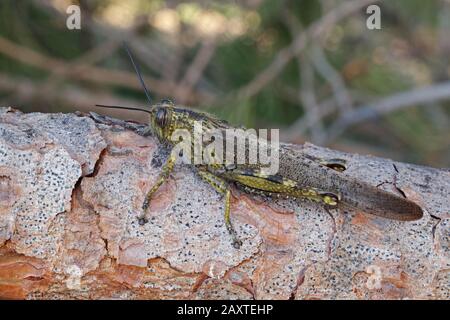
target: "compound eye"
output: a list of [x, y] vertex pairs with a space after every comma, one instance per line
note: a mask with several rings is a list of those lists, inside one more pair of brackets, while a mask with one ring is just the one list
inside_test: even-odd
[[155, 120], [157, 124], [161, 127], [163, 127], [166, 125], [167, 121], [167, 113], [165, 108], [161, 108], [159, 109], [158, 109], [155, 116]]

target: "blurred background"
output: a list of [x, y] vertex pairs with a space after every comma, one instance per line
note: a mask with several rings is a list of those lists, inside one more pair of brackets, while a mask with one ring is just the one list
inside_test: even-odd
[[[16, 106], [23, 111], [57, 112], [92, 111], [145, 122], [145, 115], [135, 112], [99, 109], [93, 106], [97, 103], [130, 106], [142, 106], [148, 104], [127, 56], [121, 45], [126, 40], [140, 66], [154, 101], [169, 97], [177, 103], [208, 111], [233, 123], [255, 128], [280, 128], [281, 140], [296, 143], [307, 141], [345, 151], [389, 157], [396, 160], [440, 167], [450, 167], [450, 0], [393, 0], [389, 1], [347, 0], [244, 0], [240, 1], [110, 0], [99, 1], [39, 0], [20, 1], [2, 0], [0, 4], [0, 106]], [[81, 7], [81, 30], [69, 30], [66, 25], [68, 7], [74, 3]], [[370, 15], [365, 12], [370, 4], [377, 4], [381, 9], [381, 30], [369, 30], [365, 23]]]

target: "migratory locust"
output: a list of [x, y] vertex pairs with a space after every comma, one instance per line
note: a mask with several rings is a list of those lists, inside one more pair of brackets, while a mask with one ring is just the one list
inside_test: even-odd
[[[407, 221], [419, 219], [423, 216], [422, 208], [411, 201], [373, 186], [361, 180], [349, 176], [342, 172], [347, 168], [343, 159], [317, 159], [291, 150], [286, 146], [281, 145], [279, 152], [279, 171], [275, 174], [267, 174], [260, 164], [225, 164], [221, 163], [209, 164], [193, 164], [192, 166], [203, 180], [224, 196], [225, 205], [224, 212], [224, 223], [232, 239], [232, 245], [238, 249], [242, 244], [236, 232], [230, 219], [230, 200], [231, 196], [230, 187], [233, 184], [243, 191], [269, 197], [298, 198], [310, 199], [332, 208], [347, 207], [357, 209], [367, 213], [394, 220]], [[204, 130], [224, 130], [232, 128], [227, 122], [216, 118], [206, 113], [194, 111], [186, 108], [175, 106], [170, 100], [164, 100], [157, 104], [153, 104], [138, 67], [133, 58], [126, 44], [124, 45], [150, 104], [150, 109], [115, 106], [96, 105], [100, 107], [125, 109], [142, 111], [149, 114], [149, 124], [147, 132], [152, 132], [168, 149], [173, 149], [175, 143], [171, 138], [175, 130], [184, 129], [193, 134], [195, 122], [201, 122]], [[173, 170], [176, 162], [176, 155], [172, 152], [168, 157], [156, 182], [147, 194], [142, 206], [142, 214], [138, 217], [141, 225], [147, 222], [147, 213], [152, 197], [161, 185], [166, 181]]]

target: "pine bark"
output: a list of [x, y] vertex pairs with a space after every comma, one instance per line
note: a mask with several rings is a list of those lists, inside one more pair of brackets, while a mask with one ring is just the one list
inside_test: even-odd
[[424, 212], [424, 218], [411, 222], [396, 222], [356, 211], [328, 210], [319, 204], [289, 200], [271, 201], [233, 189], [232, 204], [232, 220], [243, 242], [242, 249], [234, 250], [223, 222], [223, 198], [186, 166], [177, 166], [169, 181], [160, 188], [150, 206], [151, 220], [141, 227], [137, 219], [145, 195], [158, 176], [165, 157], [156, 139], [140, 135], [143, 125], [91, 114], [24, 114], [12, 108], [0, 108], [0, 299], [346, 299], [450, 299], [450, 172], [446, 170], [401, 163], [386, 159], [345, 153], [308, 144], [296, 146], [297, 152], [321, 158], [344, 158], [349, 168], [343, 173], [405, 197], [419, 204]]

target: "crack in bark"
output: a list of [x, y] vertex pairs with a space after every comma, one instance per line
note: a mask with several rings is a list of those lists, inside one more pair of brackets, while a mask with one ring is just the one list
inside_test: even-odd
[[[100, 152], [98, 157], [94, 165], [94, 168], [92, 172], [91, 173], [84, 176], [81, 177], [96, 177], [96, 175], [97, 175], [102, 162], [107, 151], [108, 146], [105, 146]], [[103, 138], [103, 135], [102, 136]]]
[[407, 199], [407, 195], [406, 194], [397, 184], [398, 174], [400, 174], [400, 173], [395, 163], [392, 163], [392, 165], [396, 173], [395, 173], [393, 177], [393, 180], [392, 184], [399, 193], [406, 199]]
[[[228, 278], [228, 276], [233, 270], [237, 270], [238, 268], [242, 266], [246, 263], [248, 263], [254, 259], [262, 255], [261, 246], [263, 245], [263, 241], [261, 241], [258, 246], [258, 250], [253, 254], [249, 257], [243, 260], [237, 265], [231, 268], [224, 274], [223, 278]], [[253, 281], [253, 279], [254, 269], [250, 276], [248, 275], [247, 275], [250, 282], [250, 286], [251, 290], [249, 290], [244, 286], [238, 284], [234, 284], [236, 285], [243, 288], [252, 295], [253, 300], [256, 300], [256, 292], [255, 287]]]
[[299, 287], [303, 284], [304, 280], [305, 274], [308, 268], [314, 264], [314, 262], [308, 265], [307, 265], [303, 268], [300, 271], [297, 277], [297, 282], [288, 299], [289, 300], [295, 300], [297, 293]]
[[332, 251], [332, 244], [337, 234], [337, 227], [335, 218], [327, 207], [325, 210], [327, 213], [331, 218], [333, 223], [332, 230], [330, 237], [328, 241], [327, 248], [328, 246], [327, 252], [328, 258], [327, 262], [330, 259]]
[[433, 244], [436, 249], [436, 230], [439, 224], [441, 223], [443, 219], [434, 215], [430, 213], [430, 217], [437, 220], [436, 224], [433, 225], [432, 230], [432, 234]]

